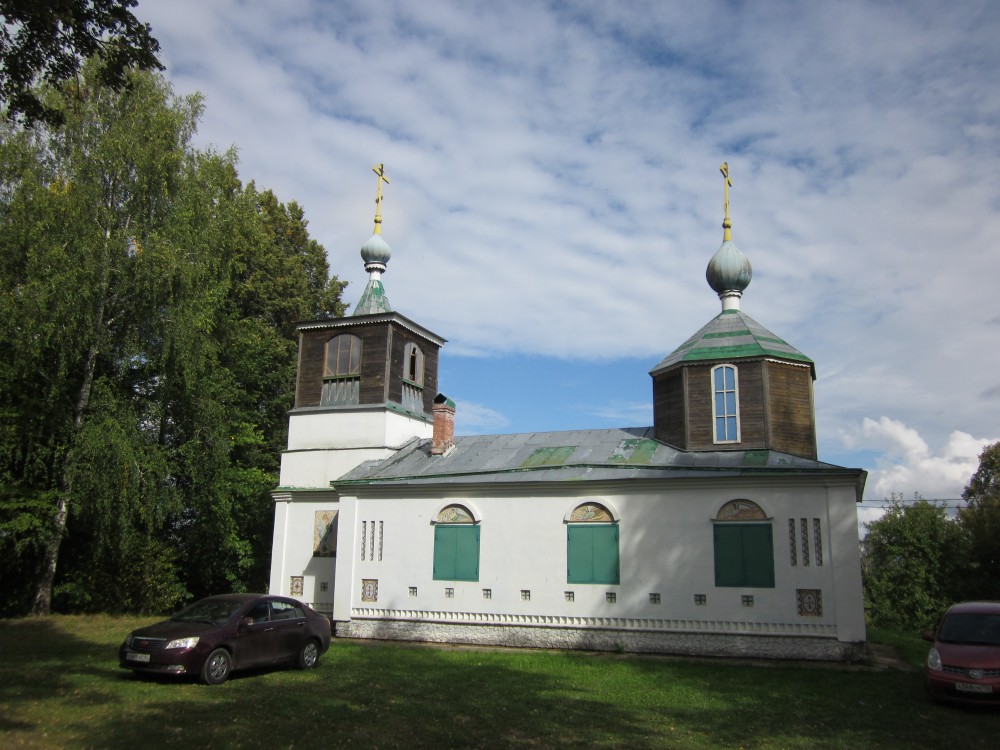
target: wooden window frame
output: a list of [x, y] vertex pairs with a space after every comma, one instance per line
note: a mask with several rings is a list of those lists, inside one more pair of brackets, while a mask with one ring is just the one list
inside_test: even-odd
[[[712, 404], [712, 435], [714, 444], [731, 444], [740, 443], [741, 427], [739, 415], [739, 374], [738, 369], [734, 364], [726, 363], [714, 366], [711, 370]], [[732, 371], [733, 377], [733, 382], [731, 390], [725, 382], [727, 370]], [[716, 380], [718, 372], [722, 373], [723, 383], [721, 388], [717, 387]], [[724, 427], [724, 437], [720, 440], [719, 433], [720, 419]], [[732, 414], [727, 403], [729, 394], [732, 394]], [[723, 402], [723, 412], [719, 412], [719, 398], [721, 394]], [[732, 430], [730, 430], [730, 420], [732, 420]]]

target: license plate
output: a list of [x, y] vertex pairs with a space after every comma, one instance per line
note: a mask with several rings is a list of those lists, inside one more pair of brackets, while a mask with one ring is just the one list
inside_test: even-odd
[[150, 655], [143, 653], [139, 653], [128, 651], [125, 658], [129, 661], [143, 662], [148, 663], [150, 660]]
[[975, 693], [992, 693], [993, 690], [991, 685], [968, 683], [956, 683], [955, 686], [956, 690], [960, 692]]

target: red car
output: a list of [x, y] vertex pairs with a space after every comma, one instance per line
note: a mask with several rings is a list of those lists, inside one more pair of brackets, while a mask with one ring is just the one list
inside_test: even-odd
[[922, 636], [933, 643], [927, 658], [924, 674], [927, 693], [933, 700], [985, 704], [1000, 704], [1000, 602], [967, 602], [951, 606], [940, 619], [934, 631], [926, 631]]
[[178, 612], [169, 619], [134, 631], [126, 637], [119, 650], [120, 667], [143, 673], [198, 676], [207, 684], [221, 684], [233, 670], [291, 662], [303, 669], [315, 668], [321, 655], [327, 651], [331, 638], [331, 621], [301, 602], [283, 597], [255, 594], [230, 594], [203, 599]]

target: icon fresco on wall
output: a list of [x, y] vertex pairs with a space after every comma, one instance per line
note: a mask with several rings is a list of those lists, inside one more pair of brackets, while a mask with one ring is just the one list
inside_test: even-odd
[[336, 557], [337, 545], [337, 521], [338, 511], [316, 511], [314, 521], [314, 546], [313, 557]]
[[450, 505], [442, 510], [438, 515], [436, 522], [446, 524], [472, 524], [476, 522], [467, 509], [459, 505]]
[[577, 507], [570, 516], [570, 523], [610, 523], [614, 521], [613, 517], [605, 507], [596, 503], [585, 503]]

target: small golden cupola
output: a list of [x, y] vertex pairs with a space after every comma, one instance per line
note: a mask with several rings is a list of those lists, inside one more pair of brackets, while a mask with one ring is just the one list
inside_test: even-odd
[[752, 278], [752, 264], [732, 240], [729, 193], [732, 183], [727, 162], [719, 167], [724, 179], [724, 241], [707, 266], [706, 280], [722, 302], [722, 311], [650, 371], [653, 383], [655, 437], [667, 443], [689, 451], [771, 450], [813, 459], [817, 456], [812, 384], [816, 375], [813, 361], [740, 310], [741, 299]]

